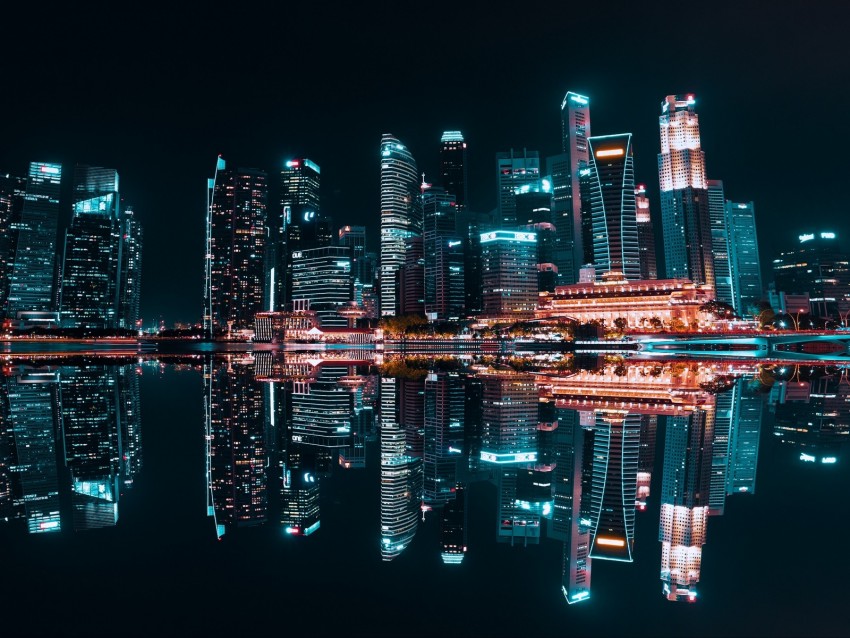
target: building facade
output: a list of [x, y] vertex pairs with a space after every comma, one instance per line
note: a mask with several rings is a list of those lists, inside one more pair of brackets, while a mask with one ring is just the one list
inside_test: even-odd
[[496, 226], [500, 228], [511, 229], [517, 225], [517, 221], [515, 197], [516, 190], [527, 184], [537, 183], [541, 177], [539, 153], [525, 149], [520, 153], [511, 149], [507, 152], [496, 153], [497, 188], [498, 186], [497, 199], [498, 204]]
[[315, 311], [321, 327], [348, 327], [348, 320], [337, 313], [352, 300], [353, 294], [351, 272], [350, 248], [343, 246], [324, 246], [326, 247], [294, 251], [292, 255], [292, 301], [309, 300], [310, 308]]
[[536, 250], [537, 238], [535, 233], [499, 230], [481, 234], [482, 257], [483, 305], [484, 316], [516, 320], [532, 317], [537, 304], [537, 261]]
[[744, 315], [753, 314], [754, 307], [764, 296], [754, 208], [753, 201], [741, 203], [725, 200], [725, 216], [728, 233], [730, 269], [733, 286], [733, 305], [739, 314]]

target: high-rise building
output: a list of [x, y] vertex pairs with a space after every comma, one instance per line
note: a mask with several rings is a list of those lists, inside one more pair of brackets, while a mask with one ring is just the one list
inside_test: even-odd
[[441, 185], [445, 191], [454, 197], [458, 210], [462, 211], [468, 207], [467, 146], [461, 131], [444, 131], [441, 138], [440, 160], [441, 170]]
[[555, 287], [558, 283], [558, 269], [555, 263], [555, 254], [557, 246], [557, 238], [556, 229], [553, 223], [551, 179], [544, 178], [533, 184], [526, 184], [518, 188], [515, 193], [515, 201], [518, 228], [534, 232], [537, 239], [536, 259], [537, 263], [538, 291], [545, 291], [554, 292]]
[[658, 279], [656, 251], [654, 231], [650, 211], [649, 201], [644, 184], [637, 184], [635, 191], [636, 214], [641, 280]]
[[725, 200], [725, 218], [728, 231], [731, 278], [733, 285], [733, 299], [732, 304], [741, 315], [753, 314], [752, 310], [763, 297], [764, 291], [762, 278], [753, 202], [739, 203]]
[[457, 234], [457, 206], [454, 195], [441, 188], [429, 188], [423, 194], [423, 239], [424, 261], [424, 312], [430, 320], [456, 320], [464, 316], [464, 304], [465, 298], [463, 241]]
[[509, 152], [500, 152], [496, 154], [497, 186], [498, 204], [496, 226], [500, 228], [511, 229], [515, 227], [517, 222], [515, 195], [516, 190], [527, 184], [537, 183], [541, 178], [539, 152], [524, 149], [520, 155], [511, 148]]
[[380, 259], [380, 315], [384, 316], [397, 314], [396, 281], [396, 272], [405, 264], [405, 240], [422, 232], [422, 211], [419, 176], [416, 161], [408, 149], [396, 138], [390, 134], [383, 134], [381, 141], [380, 185], [381, 193], [381, 206], [380, 229], [381, 236]]
[[0, 174], [0, 316], [4, 313], [9, 292], [10, 281], [14, 265], [14, 259], [26, 186], [26, 179], [22, 177], [17, 177], [7, 174]]
[[561, 129], [562, 151], [559, 155], [547, 158], [546, 173], [551, 176], [553, 188], [553, 204], [554, 224], [557, 230], [556, 264], [558, 269], [558, 283], [562, 285], [576, 283], [578, 279], [578, 270], [583, 264], [584, 250], [582, 246], [580, 172], [588, 166], [590, 161], [587, 140], [591, 134], [589, 107], [589, 98], [571, 91], [565, 95], [561, 105]]
[[725, 203], [724, 187], [722, 180], [706, 180], [709, 216], [711, 227], [712, 251], [715, 275], [715, 299], [733, 306], [739, 314], [744, 310], [735, 305], [735, 284], [731, 270], [731, 250]]
[[353, 292], [352, 300], [362, 307], [363, 303], [363, 287], [373, 283], [373, 275], [370, 262], [366, 252], [366, 231], [365, 226], [358, 226], [346, 225], [338, 230], [338, 245], [348, 247], [351, 260], [351, 272]]
[[62, 265], [62, 284], [60, 298], [60, 320], [65, 327], [113, 328], [118, 326], [120, 316], [122, 249], [124, 245], [121, 224], [119, 193], [119, 177], [116, 169], [78, 165], [75, 169], [72, 217], [70, 226], [65, 235]]
[[322, 327], [347, 327], [347, 319], [339, 315], [338, 311], [352, 300], [353, 296], [352, 286], [350, 249], [345, 246], [325, 246], [325, 247], [294, 251], [292, 255], [292, 300], [310, 300], [310, 309], [316, 311]]
[[60, 189], [62, 165], [40, 162], [30, 162], [25, 197], [22, 209], [8, 299], [8, 316], [21, 318], [26, 317], [51, 320], [50, 316], [37, 314], [55, 312], [56, 247], [57, 243], [58, 219], [60, 212]]
[[630, 132], [625, 134], [589, 137], [590, 170], [582, 196], [589, 200], [592, 224], [593, 263], [598, 276], [611, 272], [621, 273], [628, 280], [641, 280], [634, 177], [634, 160]]
[[711, 223], [709, 214], [705, 160], [701, 145], [698, 116], [694, 109], [695, 99], [692, 94], [667, 96], [661, 105], [662, 113], [659, 119], [661, 144], [661, 151], [658, 158], [662, 227], [664, 241], [666, 278], [686, 278], [696, 283], [714, 287], [715, 281], [712, 253]]
[[263, 310], [265, 275], [265, 251], [268, 191], [266, 172], [257, 169], [245, 168], [227, 169], [223, 160], [219, 157], [219, 167], [212, 186], [209, 220], [208, 275], [208, 292], [209, 306], [205, 311], [211, 318], [206, 328], [225, 332], [235, 329], [249, 329], [253, 327], [254, 315]]
[[477, 315], [483, 311], [482, 285], [482, 269], [481, 258], [482, 254], [480, 238], [483, 232], [492, 230], [493, 224], [492, 214], [466, 210], [458, 211], [456, 218], [458, 236], [463, 242], [462, 248], [464, 263], [463, 271], [464, 287], [464, 308], [467, 315]]
[[483, 310], [485, 315], [519, 319], [532, 317], [537, 304], [537, 238], [534, 232], [499, 230], [481, 234], [480, 239], [482, 251]]
[[503, 373], [480, 375], [483, 384], [481, 461], [496, 464], [532, 463], [537, 460], [537, 413], [538, 393], [532, 376], [525, 374]]
[[143, 246], [143, 229], [136, 217], [133, 207], [127, 206], [122, 213], [121, 228], [121, 238], [122, 244], [120, 269], [118, 326], [127, 329], [132, 329], [140, 327], [140, 303], [142, 252]]
[[425, 310], [425, 258], [423, 237], [419, 235], [414, 235], [404, 240], [405, 252], [403, 266], [395, 273], [396, 283], [395, 287], [396, 303], [396, 314], [424, 316]]

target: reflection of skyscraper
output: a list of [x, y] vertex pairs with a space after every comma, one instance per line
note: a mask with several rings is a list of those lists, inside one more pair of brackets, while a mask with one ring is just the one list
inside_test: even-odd
[[348, 368], [344, 366], [322, 366], [315, 381], [308, 383], [296, 381], [292, 396], [292, 424], [293, 440], [301, 445], [329, 448], [340, 448], [349, 444], [351, 435], [352, 397], [347, 389], [336, 382], [348, 373]]
[[734, 425], [729, 445], [729, 466], [726, 478], [726, 493], [730, 495], [736, 493], [755, 493], [757, 467], [763, 407], [763, 398], [761, 394], [746, 391], [743, 379], [739, 379], [737, 383], [739, 400], [735, 406], [734, 419]]
[[464, 402], [464, 382], [457, 374], [437, 373], [430, 373], [425, 381], [424, 396], [424, 500], [427, 505], [438, 506], [448, 502], [455, 498], [454, 490], [457, 479], [458, 462], [463, 448]]
[[532, 376], [524, 374], [501, 373], [479, 375], [483, 385], [482, 442], [480, 457], [482, 461], [495, 464], [514, 463], [529, 463], [537, 460], [537, 415], [538, 393]]
[[142, 466], [140, 395], [138, 369], [132, 366], [124, 366], [119, 369], [119, 405], [121, 429], [120, 433], [121, 447], [121, 457], [123, 481], [126, 487], [131, 487]]
[[615, 410], [598, 410], [596, 414], [593, 449], [591, 511], [592, 542], [590, 556], [594, 558], [631, 562], [634, 541], [635, 504], [637, 492], [637, 476], [640, 445], [641, 415]]
[[694, 601], [697, 596], [695, 586], [700, 578], [702, 547], [705, 542], [711, 483], [712, 448], [714, 436], [714, 405], [705, 404], [686, 416], [667, 417], [659, 537], [662, 544], [661, 577], [665, 597], [671, 601], [683, 600]]
[[641, 415], [640, 444], [637, 480], [637, 493], [636, 506], [638, 510], [645, 510], [650, 493], [651, 481], [654, 465], [655, 450], [656, 446], [657, 415], [646, 415]]
[[466, 487], [459, 485], [452, 490], [454, 498], [446, 503], [443, 509], [441, 520], [440, 542], [441, 546], [441, 556], [444, 563], [449, 564], [460, 564], [467, 550], [466, 513]]

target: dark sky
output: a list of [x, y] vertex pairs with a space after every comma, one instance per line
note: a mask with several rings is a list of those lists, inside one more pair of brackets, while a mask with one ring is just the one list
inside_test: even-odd
[[656, 213], [659, 103], [666, 94], [695, 92], [709, 177], [724, 180], [728, 198], [755, 201], [763, 263], [804, 230], [834, 229], [850, 240], [846, 192], [850, 165], [850, 56], [846, 48], [850, 6], [842, 2], [720, 2], [636, 3], [622, 2], [472, 3], [449, 3], [242, 2], [185, 9], [177, 3], [86, 3], [1, 9], [0, 170], [24, 174], [28, 161], [52, 161], [84, 163], [118, 168], [124, 201], [133, 204], [146, 230], [141, 308], [145, 324], [162, 316], [167, 322], [199, 320], [202, 302], [205, 182], [219, 152], [234, 165], [262, 167], [274, 175], [286, 159], [306, 155], [321, 165], [325, 205], [337, 224], [361, 223], [370, 228], [371, 249], [376, 249], [379, 202], [378, 146], [381, 133], [392, 132], [409, 146], [425, 173], [436, 176], [439, 136], [444, 129], [461, 129], [469, 144], [472, 207], [487, 211], [495, 206], [494, 152], [526, 146], [545, 155], [559, 151], [559, 105], [567, 89], [590, 95], [593, 134], [634, 132], [637, 180], [647, 182]]

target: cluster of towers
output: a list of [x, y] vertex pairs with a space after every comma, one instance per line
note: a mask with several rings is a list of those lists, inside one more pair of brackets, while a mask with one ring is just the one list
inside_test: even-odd
[[139, 319], [139, 301], [143, 234], [132, 207], [123, 205], [120, 199], [118, 172], [111, 168], [80, 166], [75, 167], [71, 203], [71, 220], [62, 240], [58, 242], [60, 219], [63, 214], [62, 181], [63, 167], [59, 164], [31, 162], [26, 178], [0, 174], [0, 312], [15, 325], [42, 325], [78, 328], [136, 329]]

